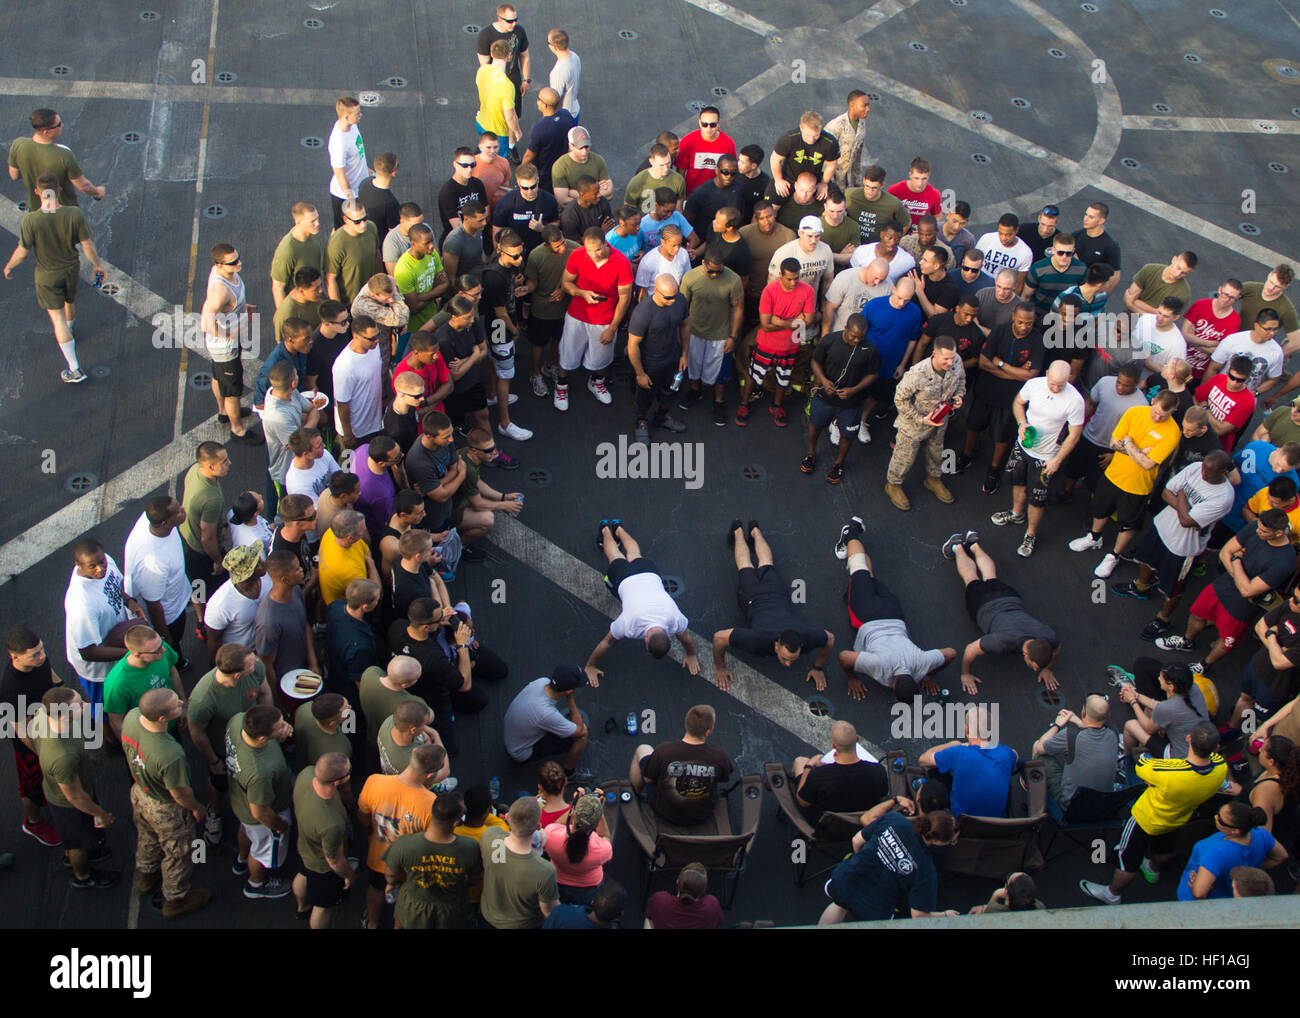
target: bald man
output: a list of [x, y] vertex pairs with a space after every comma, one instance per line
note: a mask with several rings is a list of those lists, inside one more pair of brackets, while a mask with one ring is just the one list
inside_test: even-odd
[[412, 689], [420, 678], [422, 669], [418, 660], [413, 657], [399, 654], [392, 657], [385, 670], [375, 666], [368, 667], [362, 674], [359, 693], [360, 706], [367, 723], [367, 746], [377, 753], [377, 740], [380, 728], [393, 713], [397, 705], [407, 700], [418, 700], [427, 706], [427, 702], [415, 694]]
[[[1058, 497], [1064, 478], [1061, 467], [1080, 440], [1085, 416], [1084, 397], [1069, 383], [1070, 365], [1065, 361], [1055, 361], [1049, 366], [1045, 376], [1032, 378], [1023, 385], [1014, 400], [1012, 409], [1018, 426], [1017, 441], [1007, 465], [1013, 485], [1013, 503], [1011, 511], [1001, 511], [992, 515], [991, 521], [998, 526], [1027, 524], [1027, 530], [1017, 553], [1026, 558], [1033, 554], [1037, 532], [1046, 504]], [[1062, 442], [1059, 435], [1068, 427], [1067, 438]]]
[[832, 749], [824, 757], [796, 757], [792, 772], [797, 779], [796, 800], [807, 819], [814, 825], [824, 812], [857, 813], [868, 811], [888, 795], [888, 776], [884, 767], [859, 745], [857, 731], [851, 723], [841, 720], [833, 723], [830, 730]]
[[[680, 294], [677, 279], [666, 273], [655, 277], [653, 291], [646, 294], [629, 317], [627, 353], [636, 377], [635, 403], [636, 419], [635, 441], [649, 445], [649, 427], [663, 428], [674, 433], [686, 431], [686, 425], [669, 415], [668, 411], [678, 391], [688, 363], [689, 343], [689, 302]], [[652, 417], [651, 411], [657, 401], [658, 407]]]
[[1088, 788], [1101, 792], [1113, 791], [1115, 761], [1119, 746], [1117, 733], [1109, 727], [1110, 707], [1106, 696], [1090, 693], [1085, 699], [1081, 716], [1066, 708], [1059, 711], [1054, 722], [1032, 746], [1032, 756], [1044, 759], [1048, 791], [1064, 813], [1079, 788]]
[[559, 93], [547, 86], [538, 91], [536, 98], [537, 109], [541, 117], [530, 130], [526, 149], [522, 158], [522, 164], [536, 163], [539, 173], [541, 189], [549, 193], [553, 187], [551, 173], [554, 162], [568, 152], [568, 132], [576, 123], [572, 115], [560, 105], [561, 99]]

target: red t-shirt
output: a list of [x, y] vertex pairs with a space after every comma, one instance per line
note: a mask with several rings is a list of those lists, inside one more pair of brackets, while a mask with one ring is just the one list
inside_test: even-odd
[[605, 300], [596, 304], [590, 304], [582, 297], [572, 297], [566, 312], [579, 321], [594, 325], [606, 326], [612, 323], [617, 304], [619, 286], [632, 286], [633, 278], [629, 261], [622, 253], [611, 247], [608, 259], [598, 268], [587, 253], [585, 247], [580, 247], [571, 252], [565, 266], [565, 271], [574, 275], [577, 287], [605, 296]]
[[918, 194], [910, 190], [907, 180], [894, 183], [887, 189], [888, 193], [898, 198], [908, 210], [914, 226], [923, 215], [929, 214], [939, 217], [942, 211], [940, 192], [933, 186], [929, 184]]
[[[1193, 303], [1184, 318], [1193, 326], [1198, 339], [1212, 342], [1216, 344], [1226, 337], [1240, 330], [1240, 317], [1236, 310], [1230, 309], [1227, 316], [1220, 318], [1213, 315], [1213, 298], [1203, 298]], [[1195, 348], [1189, 342], [1186, 359], [1191, 369], [1193, 379], [1201, 379], [1211, 360], [1211, 353]]]
[[1196, 390], [1194, 396], [1197, 403], [1204, 403], [1214, 419], [1230, 423], [1235, 430], [1219, 437], [1224, 450], [1231, 451], [1236, 434], [1250, 419], [1254, 412], [1256, 401], [1255, 395], [1245, 388], [1235, 393], [1227, 390], [1228, 379], [1226, 374], [1220, 373], [1203, 382]]
[[[797, 282], [793, 290], [788, 292], [783, 289], [780, 280], [776, 279], [769, 283], [762, 292], [759, 305], [760, 314], [768, 314], [788, 320], [801, 314], [813, 311], [815, 307], [815, 292], [810, 285], [801, 281]], [[757, 345], [768, 353], [787, 353], [795, 349], [796, 345], [793, 341], [793, 329], [765, 331], [760, 328], [757, 334]]]
[[[425, 367], [419, 368], [412, 366], [410, 353], [397, 365], [393, 373], [393, 391], [396, 395], [395, 380], [403, 372], [411, 372], [421, 377], [424, 381], [424, 394], [426, 398], [430, 396], [442, 385], [450, 379], [449, 367], [440, 352], [436, 352], [435, 359]], [[443, 412], [442, 403], [434, 404], [433, 408]]]
[[675, 162], [676, 168], [683, 174], [687, 195], [704, 182], [715, 178], [717, 158], [723, 155], [736, 156], [737, 152], [734, 141], [724, 132], [720, 131], [717, 139], [712, 142], [705, 141], [698, 129], [688, 134], [680, 140]]

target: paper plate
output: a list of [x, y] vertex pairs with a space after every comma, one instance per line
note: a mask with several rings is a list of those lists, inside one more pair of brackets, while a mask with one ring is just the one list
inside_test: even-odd
[[302, 392], [302, 395], [314, 403], [318, 399], [323, 399], [324, 403], [316, 409], [322, 410], [326, 409], [330, 404], [330, 397], [316, 390], [307, 390]]
[[323, 684], [312, 694], [304, 694], [294, 689], [294, 683], [300, 674], [311, 670], [303, 668], [290, 670], [280, 677], [280, 686], [283, 694], [296, 700], [311, 700], [324, 689]]

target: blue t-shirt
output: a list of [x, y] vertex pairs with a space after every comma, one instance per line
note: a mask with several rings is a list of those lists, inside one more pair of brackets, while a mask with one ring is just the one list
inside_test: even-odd
[[1250, 845], [1242, 845], [1227, 840], [1221, 831], [1196, 843], [1179, 883], [1177, 894], [1179, 900], [1195, 900], [1192, 891], [1192, 882], [1201, 867], [1214, 874], [1216, 879], [1207, 898], [1229, 898], [1233, 896], [1231, 870], [1238, 866], [1258, 867], [1273, 849], [1275, 840], [1271, 833], [1261, 828], [1252, 830]]
[[299, 388], [304, 384], [307, 376], [308, 354], [291, 354], [283, 343], [277, 343], [266, 359], [256, 378], [254, 401], [254, 405], [260, 406], [264, 404], [266, 394], [269, 389], [269, 370], [282, 360], [288, 360], [293, 363], [299, 379]]
[[613, 928], [599, 926], [593, 920], [591, 910], [585, 906], [566, 904], [556, 906], [541, 927], [548, 930], [558, 929], [563, 930], [599, 930]]
[[643, 251], [648, 249], [645, 245], [643, 236], [639, 232], [626, 236], [619, 236], [616, 226], [606, 233], [605, 238], [607, 243], [613, 248], [621, 253], [632, 263]]
[[574, 125], [573, 116], [562, 107], [555, 115], [543, 118], [536, 122], [530, 130], [527, 147], [536, 155], [534, 161], [538, 167], [541, 187], [546, 190], [553, 190], [552, 179], [552, 169], [554, 162], [568, 153], [568, 132]]
[[[1275, 473], [1269, 464], [1269, 456], [1277, 447], [1267, 441], [1252, 441], [1233, 454], [1233, 460], [1241, 475], [1241, 483], [1235, 487], [1233, 508], [1223, 522], [1236, 533], [1246, 525], [1242, 512], [1248, 501], [1262, 488], [1266, 487], [1277, 476], [1288, 476], [1300, 486], [1300, 477], [1294, 469], [1279, 475]], [[1247, 470], [1248, 466], [1253, 466], [1254, 470]]]
[[974, 278], [970, 277], [960, 272], [961, 258], [958, 257], [955, 267], [950, 269], [948, 278], [953, 281], [957, 288], [958, 296], [974, 295], [980, 290], [996, 285], [994, 278], [982, 270]]
[[919, 337], [922, 326], [923, 316], [920, 308], [910, 301], [899, 310], [890, 305], [890, 297], [886, 295], [868, 301], [861, 311], [868, 321], [867, 339], [875, 345], [881, 360], [880, 379], [891, 379], [902, 360], [908, 345]]
[[959, 745], [941, 751], [934, 757], [938, 771], [953, 776], [949, 808], [954, 816], [965, 814], [973, 816], [1005, 817], [1011, 774], [1017, 759], [1014, 751], [1006, 745], [988, 746]]
[[665, 220], [656, 220], [650, 215], [644, 215], [641, 220], [640, 229], [641, 241], [645, 250], [649, 250], [658, 246], [662, 232], [669, 225], [675, 225], [680, 228], [684, 240], [692, 236], [693, 230], [689, 222], [680, 211], [674, 210]]

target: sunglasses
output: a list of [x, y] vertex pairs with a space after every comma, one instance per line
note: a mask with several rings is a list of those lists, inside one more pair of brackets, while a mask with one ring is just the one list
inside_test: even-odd
[[460, 168], [468, 169], [472, 169], [476, 165], [472, 162], [461, 162], [457, 161], [455, 165]]
[[1060, 211], [1058, 207], [1054, 205], [1048, 205], [1042, 209], [1041, 214], [1050, 217], [1057, 217], [1060, 215]]
[[521, 182], [518, 186], [521, 191], [528, 190], [526, 191], [536, 190], [539, 186], [537, 183], [527, 184]]
[[578, 145], [572, 146], [579, 150], [589, 150], [591, 146], [588, 144], [584, 144], [582, 145]]
[[960, 270], [963, 272], [975, 273], [981, 270], [982, 266], [967, 266], [963, 265]]
[[1244, 376], [1240, 376], [1229, 374], [1229, 379], [1236, 382], [1243, 383], [1247, 381], [1248, 377]]
[[516, 24], [518, 20], [516, 16], [516, 18], [502, 18], [503, 23], [512, 24]]
[[367, 221], [366, 220], [365, 217], [355, 218], [344, 216], [345, 220], [350, 223], [354, 224], [361, 224]]
[[700, 126], [703, 128], [713, 128], [719, 126], [720, 121], [712, 121], [710, 122], [700, 121]]
[[220, 265], [227, 266], [232, 266], [237, 265], [242, 263], [242, 257], [237, 257], [232, 261], [219, 263]]
[[724, 176], [731, 177], [735, 175], [737, 171], [735, 170], [730, 170], [718, 169], [717, 171], [718, 175]]
[[1054, 255], [1061, 256], [1073, 256], [1075, 253], [1075, 249], [1054, 249]]
[[491, 453], [496, 451], [497, 447], [494, 445], [490, 447], [470, 447], [473, 449], [480, 452], [485, 453]]

